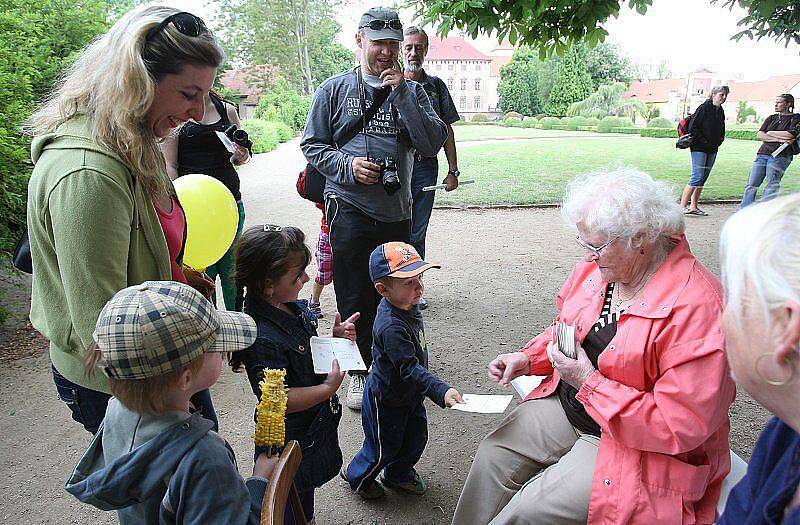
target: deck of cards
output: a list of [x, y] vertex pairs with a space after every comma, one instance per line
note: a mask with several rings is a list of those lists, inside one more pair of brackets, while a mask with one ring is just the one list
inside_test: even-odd
[[562, 322], [556, 322], [554, 328], [554, 332], [555, 342], [560, 352], [572, 359], [576, 359], [575, 334], [575, 327]]

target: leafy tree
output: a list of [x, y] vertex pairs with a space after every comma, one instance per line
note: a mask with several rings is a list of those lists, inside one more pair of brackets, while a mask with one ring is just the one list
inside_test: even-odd
[[741, 19], [737, 25], [743, 29], [731, 38], [738, 40], [746, 36], [751, 39], [759, 40], [765, 37], [778, 41], [782, 41], [787, 45], [792, 42], [800, 44], [800, 3], [796, 0], [713, 0], [713, 3], [720, 3], [725, 7], [732, 9], [736, 4], [748, 11], [748, 15]]
[[566, 50], [561, 58], [556, 64], [553, 76], [553, 83], [548, 103], [546, 105], [546, 112], [551, 115], [560, 116], [566, 115], [567, 110], [572, 103], [584, 99], [592, 93], [592, 80], [586, 65], [586, 49], [580, 46], [572, 46]]
[[301, 130], [305, 125], [307, 115], [310, 105], [310, 95], [302, 96], [294, 90], [285, 79], [278, 77], [267, 94], [259, 98], [259, 102], [254, 117], [262, 120], [283, 122], [296, 131]]
[[753, 107], [748, 105], [746, 101], [739, 101], [737, 109], [737, 116], [736, 120], [738, 124], [744, 124], [750, 116], [757, 118], [757, 112]]
[[592, 78], [593, 89], [597, 89], [600, 85], [616, 82], [621, 82], [629, 85], [633, 76], [632, 66], [629, 59], [621, 55], [618, 49], [614, 45], [610, 44], [601, 43], [593, 48], [589, 48], [584, 44], [587, 48], [587, 58], [586, 62], [588, 71]]
[[334, 20], [334, 10], [338, 0], [320, 0], [312, 2], [305, 0], [220, 0], [219, 33], [230, 56], [242, 62], [252, 64], [265, 64], [279, 67], [282, 74], [295, 89], [307, 94], [312, 93], [316, 85], [329, 75], [342, 71], [353, 63], [353, 55], [335, 40], [341, 26]]
[[642, 112], [644, 105], [641, 101], [629, 99], [622, 97], [628, 88], [624, 83], [615, 83], [601, 85], [596, 92], [593, 93], [583, 100], [570, 105], [566, 115], [575, 116], [577, 115], [587, 117], [601, 115], [624, 116], [633, 117], [638, 113]]
[[29, 154], [30, 140], [22, 135], [21, 127], [39, 101], [52, 89], [59, 74], [72, 60], [76, 52], [84, 47], [95, 37], [108, 28], [108, 3], [103, 0], [83, 0], [79, 2], [67, 0], [0, 0], [0, 75], [0, 152], [0, 254], [7, 253], [13, 246], [25, 225], [25, 207], [27, 183], [31, 168]]
[[515, 112], [525, 115], [534, 115], [542, 110], [541, 102], [536, 89], [541, 63], [537, 53], [529, 47], [522, 47], [516, 51], [509, 62], [500, 69], [501, 79], [497, 89], [500, 97], [500, 106], [503, 112]]

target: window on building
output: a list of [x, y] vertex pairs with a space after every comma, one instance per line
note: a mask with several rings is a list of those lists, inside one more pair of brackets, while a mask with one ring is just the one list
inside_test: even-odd
[[467, 69], [467, 64], [465, 63], [461, 65], [461, 69], [462, 71], [466, 71]]
[[475, 89], [476, 91], [480, 91], [481, 87], [481, 83], [480, 79], [475, 79]]
[[460, 98], [459, 105], [459, 109], [464, 110], [468, 109], [467, 108], [467, 98], [463, 96]]
[[454, 89], [454, 81], [452, 78], [448, 78], [447, 83], [448, 90], [452, 90], [451, 91]]
[[435, 67], [436, 71], [441, 71], [442, 69], [442, 64], [440, 63], [436, 63]]
[[454, 69], [454, 65], [452, 62], [448, 64], [448, 69], [449, 71], [453, 71]]
[[474, 109], [479, 110], [481, 107], [481, 101], [480, 97], [475, 97], [474, 100]]
[[476, 63], [475, 66], [475, 71], [481, 71], [481, 65], [480, 63]]
[[462, 77], [460, 85], [460, 89], [463, 91], [467, 89], [467, 79]]

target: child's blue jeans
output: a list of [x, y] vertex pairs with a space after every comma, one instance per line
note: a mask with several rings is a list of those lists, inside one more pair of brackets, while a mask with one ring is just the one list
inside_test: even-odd
[[425, 448], [428, 436], [426, 411], [422, 400], [413, 406], [389, 406], [378, 401], [370, 377], [367, 381], [362, 402], [362, 423], [365, 439], [361, 449], [349, 464], [346, 472], [348, 482], [353, 490], [359, 490], [373, 481], [382, 469], [387, 479], [399, 483], [411, 481], [415, 474], [414, 466], [420, 458]]

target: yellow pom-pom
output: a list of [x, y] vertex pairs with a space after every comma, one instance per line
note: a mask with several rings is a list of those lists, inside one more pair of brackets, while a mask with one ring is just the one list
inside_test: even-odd
[[261, 390], [261, 396], [257, 411], [257, 417], [255, 433], [252, 437], [257, 446], [283, 446], [285, 441], [285, 415], [287, 399], [286, 388], [284, 384], [286, 369], [264, 369], [263, 378], [259, 385]]

